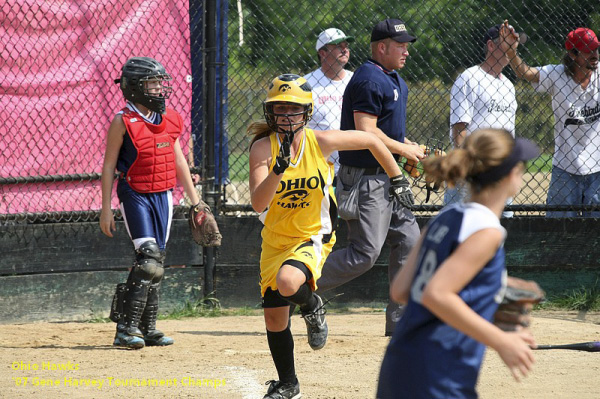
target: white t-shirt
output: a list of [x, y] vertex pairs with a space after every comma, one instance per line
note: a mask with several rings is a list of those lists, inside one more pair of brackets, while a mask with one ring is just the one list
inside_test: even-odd
[[538, 68], [540, 73], [540, 82], [531, 84], [537, 92], [548, 93], [552, 96], [552, 106], [554, 114], [554, 123], [555, 151], [553, 161], [553, 165], [572, 174], [583, 175], [595, 173], [600, 171], [600, 97], [599, 92], [600, 80], [598, 71], [593, 71], [590, 83], [585, 90], [564, 72], [564, 65], [548, 65]]
[[450, 111], [450, 137], [452, 141], [452, 125], [461, 122], [467, 124], [467, 135], [480, 128], [503, 128], [515, 136], [515, 121], [517, 106], [514, 84], [502, 74], [497, 78], [485, 72], [480, 66], [476, 65], [464, 71], [456, 80], [451, 88]]
[[[336, 130], [340, 129], [341, 117], [341, 112], [344, 92], [354, 72], [346, 70], [342, 80], [332, 80], [325, 76], [320, 68], [316, 70], [304, 76], [304, 77], [312, 87], [312, 92], [314, 104], [313, 116], [307, 127], [318, 130]], [[339, 157], [337, 151], [332, 153], [329, 159], [334, 164], [336, 175], [339, 168]]]

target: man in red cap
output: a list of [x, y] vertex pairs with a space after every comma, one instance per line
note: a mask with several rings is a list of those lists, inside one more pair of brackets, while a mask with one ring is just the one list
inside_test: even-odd
[[[596, 35], [591, 29], [580, 27], [570, 32], [567, 36], [565, 43], [566, 52], [560, 65], [548, 65], [540, 67], [529, 67], [516, 53], [518, 42], [513, 28], [504, 24], [500, 34], [504, 41], [502, 45], [517, 76], [530, 82], [536, 91], [551, 94], [555, 121], [555, 148], [551, 181], [547, 197], [547, 205], [568, 205], [572, 206], [589, 205], [600, 206], [600, 78], [598, 72], [599, 49], [600, 44]], [[600, 211], [584, 212], [574, 210], [565, 212], [547, 211], [547, 217], [600, 217]]]

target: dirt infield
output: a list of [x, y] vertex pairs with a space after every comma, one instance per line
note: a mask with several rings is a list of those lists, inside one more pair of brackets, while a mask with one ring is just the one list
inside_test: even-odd
[[[121, 398], [142, 397], [165, 398], [208, 398], [249, 399], [262, 398], [266, 389], [264, 382], [276, 376], [267, 345], [262, 316], [234, 316], [228, 317], [159, 321], [159, 327], [176, 339], [175, 345], [167, 348], [146, 348], [135, 352], [111, 347], [114, 324], [66, 323], [44, 323], [0, 326], [2, 341], [0, 345], [0, 396], [8, 398]], [[383, 337], [384, 315], [380, 312], [358, 310], [354, 313], [329, 315], [330, 334], [327, 347], [314, 353], [306, 342], [306, 333], [303, 321], [295, 315], [292, 328], [295, 338], [297, 370], [304, 398], [349, 399], [373, 398], [382, 355], [389, 339]], [[600, 353], [551, 350], [536, 352], [536, 364], [534, 372], [520, 384], [514, 382], [494, 351], [488, 351], [478, 389], [482, 398], [598, 398], [597, 378], [600, 373]], [[537, 312], [533, 331], [539, 344], [569, 343], [600, 340], [600, 314], [584, 314], [546, 311]]]

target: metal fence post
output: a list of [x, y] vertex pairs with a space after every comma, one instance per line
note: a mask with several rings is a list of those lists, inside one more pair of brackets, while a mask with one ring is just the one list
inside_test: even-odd
[[[215, 140], [217, 103], [216, 105], [217, 91], [216, 83], [217, 55], [217, 0], [206, 0], [205, 48], [205, 80], [206, 88], [204, 102], [205, 115], [203, 162], [205, 174], [204, 179], [203, 196], [205, 201], [215, 214], [217, 214], [217, 202], [220, 194], [215, 176]], [[215, 296], [216, 249], [212, 247], [204, 247], [203, 251], [204, 269], [204, 282], [203, 293], [205, 298]]]

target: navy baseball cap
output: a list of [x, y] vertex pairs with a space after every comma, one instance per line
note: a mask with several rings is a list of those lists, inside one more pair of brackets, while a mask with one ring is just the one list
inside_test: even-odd
[[508, 157], [503, 160], [500, 164], [474, 176], [470, 176], [470, 180], [483, 185], [498, 181], [509, 173], [518, 162], [526, 162], [536, 158], [540, 155], [540, 150], [538, 146], [531, 141], [523, 138], [516, 138], [511, 152]]
[[[483, 38], [483, 43], [486, 44], [489, 40], [493, 40], [499, 37], [500, 31], [502, 24], [498, 24], [488, 29]], [[519, 42], [520, 44], [524, 44], [526, 43], [528, 39], [528, 35], [524, 33], [517, 33], [519, 37]]]
[[374, 42], [388, 38], [390, 38], [400, 43], [410, 42], [414, 42], [418, 39], [408, 33], [406, 29], [405, 24], [402, 20], [396, 19], [387, 19], [380, 22], [375, 25], [372, 31], [371, 38], [371, 42]]

